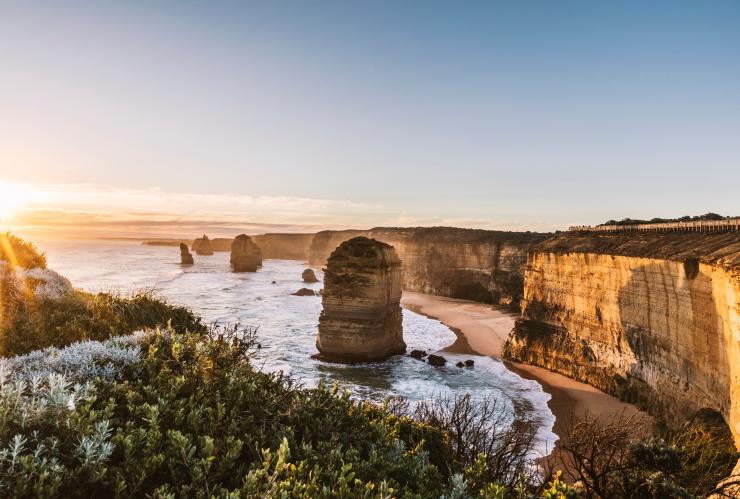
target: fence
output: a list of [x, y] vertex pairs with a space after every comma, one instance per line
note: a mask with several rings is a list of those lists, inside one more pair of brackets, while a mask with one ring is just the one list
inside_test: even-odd
[[646, 231], [703, 231], [740, 230], [740, 217], [735, 217], [719, 220], [708, 220], [677, 222], [657, 223], [635, 224], [630, 225], [574, 226], [569, 227], [569, 231], [617, 232]]

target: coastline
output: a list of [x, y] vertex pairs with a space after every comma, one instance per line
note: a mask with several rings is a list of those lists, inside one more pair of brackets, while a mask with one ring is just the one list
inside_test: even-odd
[[[493, 307], [492, 305], [413, 292], [403, 291], [401, 304], [404, 308], [440, 321], [454, 331], [458, 337], [455, 343], [443, 350], [449, 352], [490, 356], [500, 359], [503, 346], [516, 318], [515, 314]], [[626, 415], [638, 415], [649, 418], [647, 414], [632, 404], [626, 403], [591, 386], [539, 367], [503, 360], [508, 369], [524, 378], [538, 381], [545, 392], [551, 395], [548, 405], [557, 420], [552, 431], [562, 438], [560, 425], [574, 418], [581, 418], [587, 414], [594, 417], [609, 417], [622, 412]]]

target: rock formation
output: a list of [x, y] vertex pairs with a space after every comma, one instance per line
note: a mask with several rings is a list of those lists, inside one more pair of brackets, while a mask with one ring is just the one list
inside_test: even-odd
[[710, 409], [722, 415], [733, 433], [736, 443], [740, 443], [740, 232], [642, 232], [638, 233], [593, 234], [573, 233], [556, 237], [540, 245], [529, 254], [521, 316], [505, 346], [504, 355], [512, 359], [541, 366], [570, 376], [628, 401], [634, 402], [673, 426], [685, 422], [701, 409]]
[[314, 283], [318, 282], [318, 280], [316, 276], [314, 271], [311, 269], [305, 269], [302, 274], [302, 278], [304, 282], [309, 283]]
[[404, 353], [406, 348], [402, 334], [402, 315], [400, 304], [402, 277], [401, 262], [392, 246], [372, 239], [357, 237], [344, 242], [332, 253], [327, 262], [322, 302], [323, 309], [319, 319], [319, 331], [316, 343], [320, 358], [348, 362], [381, 360], [393, 355]]
[[434, 354], [430, 354], [427, 359], [429, 364], [436, 367], [441, 367], [445, 365], [447, 361], [443, 356], [436, 355]]
[[260, 248], [255, 244], [249, 236], [242, 234], [234, 239], [231, 246], [231, 253], [230, 262], [234, 272], [255, 272], [258, 268], [262, 266], [262, 256]]
[[316, 292], [313, 290], [306, 288], [302, 288], [297, 291], [291, 294], [294, 296], [316, 296]]
[[183, 243], [180, 243], [181, 263], [183, 265], [194, 265], [194, 260], [192, 255], [189, 251], [187, 245]]
[[194, 240], [192, 245], [192, 249], [197, 255], [204, 256], [208, 256], [213, 255], [214, 251], [211, 242], [208, 237], [204, 234], [202, 237]]
[[381, 241], [393, 246], [402, 261], [404, 278], [403, 287], [407, 290], [490, 303], [517, 309], [523, 292], [524, 272], [529, 248], [549, 238], [551, 234], [478, 230], [443, 227], [428, 228], [377, 228], [366, 231], [324, 231], [316, 234], [309, 250], [309, 262], [313, 265], [324, 265], [330, 251], [342, 242], [356, 236], [363, 236]]
[[309, 247], [314, 237], [314, 233], [294, 234], [269, 233], [251, 237], [261, 249], [264, 259], [283, 259], [307, 261]]

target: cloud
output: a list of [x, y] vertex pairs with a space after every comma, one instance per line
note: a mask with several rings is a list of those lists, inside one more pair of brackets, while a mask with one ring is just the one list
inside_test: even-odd
[[441, 225], [508, 230], [532, 230], [531, 226], [516, 220], [494, 220], [479, 218], [451, 218], [400, 213], [384, 205], [357, 203], [353, 201], [281, 196], [254, 196], [238, 194], [208, 194], [169, 192], [158, 188], [146, 189], [122, 189], [84, 184], [5, 184], [23, 193], [24, 203], [6, 223], [14, 231], [31, 234], [49, 234], [73, 237], [189, 237], [195, 234], [206, 233], [215, 236], [229, 236], [242, 232], [253, 234], [268, 232], [312, 232], [327, 229], [366, 228], [377, 226], [437, 226]]

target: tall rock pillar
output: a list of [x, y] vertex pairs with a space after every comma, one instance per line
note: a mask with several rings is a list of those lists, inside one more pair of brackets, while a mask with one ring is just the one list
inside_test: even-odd
[[381, 360], [390, 356], [404, 353], [406, 348], [403, 338], [400, 302], [403, 276], [400, 259], [392, 246], [366, 237], [355, 237], [338, 246], [327, 260], [322, 298], [323, 309], [319, 320], [319, 330], [316, 343], [320, 358], [334, 361], [355, 362]]
[[234, 239], [231, 246], [231, 253], [230, 262], [234, 272], [255, 272], [258, 268], [262, 266], [262, 255], [261, 250], [257, 244], [247, 235], [241, 234]]

